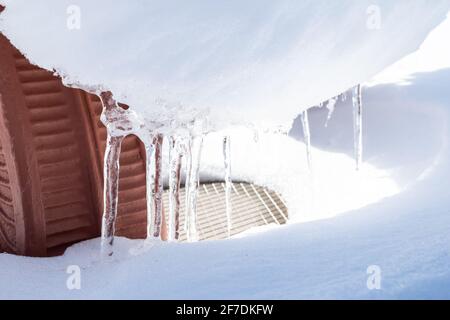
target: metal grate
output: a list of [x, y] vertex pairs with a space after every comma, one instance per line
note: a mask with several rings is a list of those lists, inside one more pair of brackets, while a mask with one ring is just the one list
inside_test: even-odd
[[[278, 224], [282, 224], [286, 223], [288, 216], [288, 211], [286, 205], [281, 197], [277, 193], [266, 188], [247, 183], [233, 183], [231, 195], [232, 213], [232, 224], [231, 235], [237, 234], [256, 226], [261, 226], [273, 223]], [[200, 240], [211, 239], [223, 239], [227, 238], [227, 225], [225, 195], [225, 184], [220, 182], [216, 183], [200, 184], [197, 203], [197, 227]], [[181, 200], [180, 217], [180, 240], [185, 242], [186, 236], [184, 229], [185, 207], [184, 203], [185, 191], [183, 187], [180, 191]], [[166, 189], [163, 200], [165, 209], [169, 207], [168, 202], [169, 194]]]

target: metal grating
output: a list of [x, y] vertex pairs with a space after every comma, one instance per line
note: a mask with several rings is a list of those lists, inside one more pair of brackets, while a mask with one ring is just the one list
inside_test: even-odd
[[[273, 191], [266, 188], [247, 183], [233, 183], [231, 195], [232, 213], [232, 223], [231, 236], [245, 231], [253, 227], [262, 226], [273, 223], [282, 225], [286, 223], [288, 216], [288, 211], [286, 205], [280, 195]], [[227, 225], [225, 195], [225, 184], [220, 182], [216, 183], [200, 184], [197, 203], [197, 227], [200, 240], [213, 239], [223, 239], [227, 238]], [[181, 198], [180, 219], [180, 240], [185, 242], [186, 236], [184, 230], [185, 208], [184, 202], [185, 192], [184, 188], [181, 188], [180, 193]], [[165, 190], [163, 199], [165, 208], [169, 207], [168, 201], [169, 195], [168, 190]], [[167, 220], [167, 208], [166, 210], [166, 222]]]

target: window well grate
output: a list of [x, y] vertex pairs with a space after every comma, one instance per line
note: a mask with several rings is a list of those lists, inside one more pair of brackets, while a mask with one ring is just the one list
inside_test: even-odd
[[[275, 192], [266, 188], [247, 183], [233, 183], [231, 194], [232, 216], [232, 223], [231, 236], [245, 231], [253, 227], [262, 226], [269, 224], [285, 224], [288, 217], [288, 210], [282, 198]], [[227, 238], [227, 225], [225, 195], [225, 183], [211, 183], [201, 184], [199, 188], [197, 204], [197, 224], [199, 240], [214, 239], [223, 239]], [[185, 210], [185, 189], [181, 187], [180, 192], [181, 205], [180, 212], [180, 241], [186, 241], [186, 235], [184, 230]], [[169, 193], [166, 189], [163, 200], [167, 218]]]

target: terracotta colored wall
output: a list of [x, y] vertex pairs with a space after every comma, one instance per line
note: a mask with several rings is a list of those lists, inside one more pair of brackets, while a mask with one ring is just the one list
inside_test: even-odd
[[[48, 72], [32, 65], [0, 34], [0, 250], [24, 255], [43, 256], [59, 254], [72, 243], [98, 236], [100, 232], [100, 223], [102, 208], [102, 167], [106, 136], [106, 131], [99, 119], [102, 108], [97, 97], [64, 87], [59, 79]], [[138, 139], [132, 136], [127, 138], [122, 146], [119, 206], [116, 234], [136, 238], [144, 238], [146, 230], [145, 169], [144, 149]]]

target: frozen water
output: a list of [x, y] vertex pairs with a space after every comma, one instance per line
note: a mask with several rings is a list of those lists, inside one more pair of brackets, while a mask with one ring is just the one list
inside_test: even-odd
[[119, 107], [110, 92], [105, 92], [100, 96], [103, 106], [103, 111], [100, 119], [107, 129], [107, 135], [106, 148], [104, 158], [104, 210], [102, 219], [101, 240], [101, 250], [104, 257], [113, 255], [114, 232], [118, 206], [118, 194], [120, 169], [119, 157], [120, 159], [121, 144], [125, 136], [129, 134], [134, 128], [135, 123], [130, 123], [127, 116], [128, 112]]
[[145, 141], [146, 163], [146, 185], [147, 219], [147, 239], [151, 239], [153, 236], [155, 228], [154, 211], [154, 199], [153, 201], [154, 193], [154, 167], [152, 167], [154, 159], [154, 150], [155, 148], [154, 143], [154, 139], [153, 135], [147, 132]]
[[182, 158], [182, 154], [180, 148], [180, 142], [178, 138], [172, 136], [169, 140], [169, 168], [169, 198], [168, 233], [168, 237], [169, 241], [175, 241], [179, 239], [180, 231], [179, 229], [180, 225], [180, 190], [181, 176]]
[[104, 211], [102, 221], [102, 227], [101, 236], [102, 240], [101, 247], [103, 256], [109, 256], [113, 254], [113, 247], [115, 226], [115, 222], [117, 214], [118, 200], [119, 172], [119, 162], [121, 143], [124, 137], [114, 137], [108, 134], [105, 153], [104, 168]]
[[186, 209], [185, 226], [188, 242], [198, 241], [196, 208], [197, 204], [197, 198], [199, 182], [199, 175], [201, 156], [203, 144], [203, 135], [195, 136], [190, 139], [187, 157], [188, 158], [187, 165], [186, 195]]
[[362, 92], [361, 85], [357, 85], [359, 86], [354, 87], [352, 100], [353, 106], [353, 116], [354, 138], [354, 149], [356, 164], [356, 169], [359, 170], [361, 166], [362, 162], [363, 143], [362, 126]]
[[309, 122], [308, 115], [308, 111], [306, 110], [302, 112], [301, 117], [303, 132], [304, 139], [306, 150], [308, 167], [311, 171], [312, 168], [311, 149], [311, 139]]
[[225, 136], [223, 142], [224, 167], [225, 175], [224, 173], [225, 187], [226, 210], [228, 237], [230, 237], [231, 233], [232, 221], [232, 216], [231, 193], [232, 189], [231, 170], [231, 157], [230, 136]]
[[[336, 104], [338, 100], [338, 97], [335, 97], [328, 100], [327, 105], [328, 112], [327, 119], [325, 125], [325, 127], [329, 127], [328, 126], [329, 121], [330, 121], [335, 109]], [[343, 97], [346, 95], [344, 94], [341, 96]], [[343, 101], [345, 101], [344, 99]]]
[[[154, 149], [152, 161], [151, 161], [146, 164], [151, 166], [151, 171], [150, 180], [147, 186], [147, 191], [149, 186], [151, 191], [152, 196], [150, 201], [151, 203], [151, 209], [152, 219], [150, 225], [150, 236], [160, 240], [161, 235], [161, 231], [163, 210], [163, 181], [162, 160], [162, 156], [163, 136], [160, 134], [156, 134], [153, 139], [153, 145]], [[147, 203], [149, 200], [147, 198]]]

